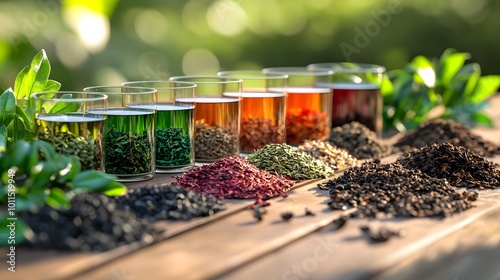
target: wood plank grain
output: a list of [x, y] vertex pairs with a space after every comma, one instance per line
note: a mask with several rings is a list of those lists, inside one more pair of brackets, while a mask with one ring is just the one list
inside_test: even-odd
[[[107, 252], [95, 253], [64, 252], [52, 250], [37, 250], [24, 248], [20, 248], [20, 252], [18, 258], [18, 262], [23, 268], [20, 273], [16, 273], [12, 279], [25, 279], [36, 276], [40, 279], [67, 279], [77, 274], [94, 269], [107, 263], [138, 251], [148, 246], [154, 246], [154, 244], [133, 243]], [[160, 242], [213, 222], [246, 209], [255, 202], [253, 199], [223, 199], [227, 209], [212, 216], [197, 218], [190, 221], [159, 221], [155, 223], [156, 227], [165, 231]], [[132, 188], [143, 187], [150, 183], [157, 184], [171, 183], [172, 175], [163, 176], [163, 174], [155, 181], [138, 182], [128, 185]], [[292, 189], [296, 189], [314, 183], [319, 180], [306, 180], [297, 183]], [[7, 271], [0, 271], [0, 279], [3, 274]]]
[[[282, 199], [269, 208], [264, 222], [256, 223], [249, 213], [241, 212], [195, 231], [191, 231], [176, 238], [146, 249], [100, 269], [82, 275], [80, 279], [108, 279], [113, 272], [125, 270], [127, 274], [142, 278], [179, 279], [204, 279], [217, 277], [240, 268], [242, 273], [230, 278], [239, 279], [245, 275], [254, 279], [282, 277], [290, 266], [285, 263], [304, 260], [305, 252], [312, 254], [318, 245], [317, 236], [312, 234], [343, 214], [327, 210], [325, 197], [314, 185], [292, 191], [287, 199]], [[407, 228], [411, 238], [403, 238], [390, 243], [390, 247], [368, 245], [363, 240], [359, 240], [359, 225], [368, 221], [354, 221], [348, 230], [335, 236], [335, 243], [345, 249], [331, 254], [331, 262], [324, 262], [325, 269], [318, 265], [318, 272], [331, 280], [332, 266], [337, 273], [332, 275], [343, 276], [357, 270], [376, 272], [385, 268], [401, 256], [423, 248], [496, 208], [500, 207], [498, 203], [491, 200], [477, 201], [477, 207], [443, 221], [428, 219], [398, 220], [377, 221], [382, 225]], [[292, 211], [300, 216], [289, 222], [282, 222], [279, 214], [285, 211]], [[264, 259], [272, 262], [264, 267], [254, 268], [251, 262], [268, 255]], [[304, 207], [308, 207], [318, 214], [314, 217], [304, 217], [300, 215]], [[371, 259], [359, 256], [355, 252], [372, 252]], [[384, 248], [385, 255], [373, 250], [373, 248]], [[370, 267], [374, 260], [378, 260], [379, 264]], [[274, 251], [282, 252], [278, 257]], [[348, 263], [357, 263], [354, 267]], [[332, 262], [340, 263], [335, 266]]]
[[[320, 231], [269, 255], [253, 262], [236, 271], [225, 275], [218, 279], [244, 279], [241, 277], [250, 276], [255, 279], [369, 279], [418, 253], [425, 252], [429, 246], [440, 240], [445, 240], [448, 235], [466, 226], [489, 213], [500, 209], [500, 203], [491, 201], [478, 201], [477, 207], [444, 220], [428, 219], [385, 220], [370, 221], [363, 219], [349, 221], [345, 228], [339, 231]], [[372, 228], [386, 227], [392, 229], [405, 229], [408, 235], [403, 238], [394, 238], [383, 244], [370, 244], [363, 236], [359, 228], [362, 225], [368, 225]]]

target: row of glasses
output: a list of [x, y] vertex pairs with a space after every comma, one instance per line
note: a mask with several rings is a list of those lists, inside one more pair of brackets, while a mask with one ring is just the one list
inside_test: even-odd
[[266, 68], [261, 71], [221, 71], [215, 76], [177, 76], [165, 81], [137, 81], [124, 83], [119, 86], [102, 86], [85, 88], [82, 92], [49, 92], [33, 94], [33, 98], [37, 104], [38, 138], [51, 142], [58, 152], [76, 155], [84, 169], [96, 169], [117, 176], [119, 181], [137, 181], [151, 179], [156, 173], [179, 173], [189, 170], [198, 162], [210, 162], [223, 157], [250, 153], [270, 143], [286, 143], [299, 146], [304, 140], [323, 140], [329, 136], [332, 127], [355, 121], [360, 122], [380, 134], [382, 120], [380, 86], [385, 69], [381, 66], [349, 63], [322, 63], [299, 67], [280, 67]]

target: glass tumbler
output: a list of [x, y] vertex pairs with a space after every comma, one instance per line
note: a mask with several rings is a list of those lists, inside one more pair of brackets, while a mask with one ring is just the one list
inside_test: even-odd
[[179, 102], [179, 100], [188, 99], [193, 99], [195, 96], [196, 84], [192, 83], [163, 80], [155, 81], [134, 81], [123, 83], [122, 86], [133, 86], [155, 88], [158, 93], [158, 97], [156, 107], [155, 126], [156, 166], [156, 173], [181, 173], [187, 171], [193, 167], [195, 163], [194, 146], [194, 114], [195, 104], [188, 104]]
[[[327, 86], [334, 72], [330, 70], [310, 70], [305, 67], [273, 67], [263, 69], [262, 72], [267, 73], [282, 73], [288, 75], [288, 82], [285, 90], [287, 94], [286, 125], [286, 143], [292, 145], [300, 145], [306, 140], [326, 140], [329, 136], [331, 129], [331, 106], [332, 90]], [[284, 90], [275, 88], [273, 91], [281, 92]]]
[[154, 121], [157, 91], [152, 88], [117, 86], [97, 86], [84, 88], [84, 92], [90, 92], [106, 94], [108, 97], [108, 107], [104, 110], [89, 110], [88, 112], [94, 114], [105, 115], [103, 139], [103, 143], [104, 159], [103, 163], [105, 173], [114, 175], [118, 177], [118, 181], [126, 182], [141, 181], [153, 178], [155, 174], [155, 158]]
[[183, 98], [176, 100], [181, 103], [195, 105], [195, 126], [194, 139], [195, 161], [200, 162], [211, 162], [227, 156], [239, 156], [240, 152], [239, 145], [240, 118], [241, 108], [241, 91], [242, 79], [213, 76], [179, 76], [170, 78], [171, 81], [191, 82], [197, 84], [195, 98]]
[[307, 65], [309, 69], [328, 69], [333, 70], [335, 74], [329, 86], [333, 90], [332, 109], [332, 127], [339, 126], [355, 121], [364, 125], [376, 133], [380, 138], [382, 135], [383, 115], [382, 108], [383, 104], [380, 89], [386, 69], [381, 65], [368, 64], [345, 62], [338, 63], [319, 63]]
[[36, 105], [36, 111], [35, 115], [37, 128], [37, 139], [51, 143], [58, 153], [68, 156], [76, 156], [81, 164], [82, 170], [102, 170], [103, 155], [102, 146], [103, 123], [105, 118], [102, 114], [89, 114], [88, 111], [95, 110], [102, 112], [106, 108], [107, 102], [107, 96], [103, 94], [91, 94], [83, 92], [65, 91], [60, 91], [56, 92], [43, 92], [35, 93], [30, 97]]
[[[259, 149], [268, 144], [286, 142], [285, 120], [286, 106], [286, 94], [285, 89], [288, 76], [283, 74], [263, 73], [260, 71], [243, 70], [239, 71], [225, 71], [217, 73], [218, 76], [230, 77], [242, 79], [242, 101], [240, 135], [239, 137], [240, 145], [240, 149], [243, 154], [247, 154]], [[273, 89], [284, 89], [281, 92]], [[224, 95], [230, 95], [230, 92]]]

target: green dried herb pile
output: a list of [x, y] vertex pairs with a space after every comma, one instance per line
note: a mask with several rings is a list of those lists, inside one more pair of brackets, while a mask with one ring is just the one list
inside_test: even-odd
[[295, 180], [306, 180], [311, 179], [326, 178], [334, 173], [334, 170], [322, 161], [314, 158], [310, 155], [299, 151], [298, 149], [287, 144], [269, 144], [258, 150], [248, 156], [248, 161], [261, 169]]

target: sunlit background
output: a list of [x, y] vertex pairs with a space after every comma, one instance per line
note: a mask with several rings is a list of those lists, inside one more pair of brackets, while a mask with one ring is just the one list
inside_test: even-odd
[[89, 85], [110, 85], [128, 80], [163, 79], [180, 74], [214, 74], [219, 70], [250, 69], [277, 66], [304, 66], [310, 63], [342, 61], [350, 61], [381, 64], [390, 69], [402, 68], [416, 55], [439, 57], [445, 48], [451, 47], [471, 54], [473, 61], [480, 64], [484, 74], [500, 74], [500, 37], [497, 32], [500, 27], [500, 1], [490, 0], [404, 0], [371, 0], [359, 1], [337, 0], [152, 0], [13, 0], [0, 2], [0, 87], [1, 91], [13, 85], [16, 74], [27, 64], [40, 49], [45, 49], [53, 68], [51, 78], [62, 83], [62, 90], [77, 90]]

